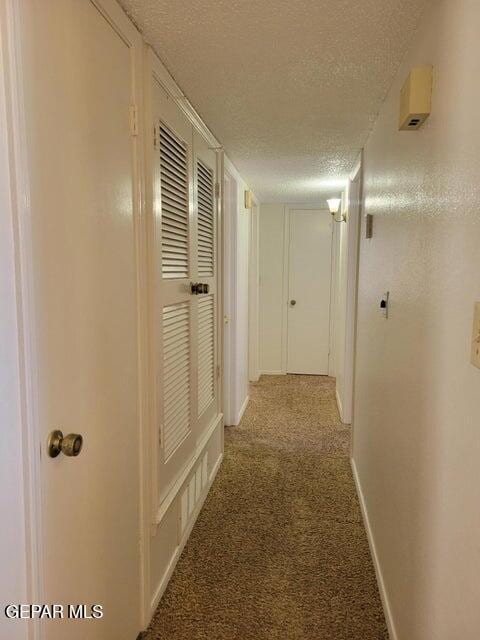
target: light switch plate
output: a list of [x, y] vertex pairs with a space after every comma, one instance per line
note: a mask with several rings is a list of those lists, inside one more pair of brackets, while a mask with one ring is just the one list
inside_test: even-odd
[[480, 302], [475, 303], [472, 340], [471, 363], [475, 366], [480, 369]]

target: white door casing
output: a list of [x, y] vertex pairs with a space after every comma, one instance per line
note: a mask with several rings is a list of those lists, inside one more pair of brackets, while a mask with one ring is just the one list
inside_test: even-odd
[[[104, 617], [100, 620], [57, 620], [44, 622], [44, 636], [48, 639], [130, 640], [140, 630], [139, 485], [139, 432], [141, 425], [139, 390], [138, 262], [139, 188], [137, 169], [138, 137], [132, 127], [141, 68], [142, 44], [140, 35], [114, 1], [87, 2], [42, 0], [25, 9], [24, 41], [27, 142], [30, 177], [32, 255], [35, 269], [31, 279], [35, 304], [33, 320], [36, 345], [39, 437], [41, 449], [40, 478], [42, 500], [43, 602], [49, 603], [103, 605]], [[47, 436], [53, 429], [82, 434], [85, 446], [78, 457], [48, 457], [46, 449]]]
[[237, 354], [236, 342], [237, 330], [237, 243], [238, 187], [236, 179], [228, 169], [224, 171], [224, 183], [223, 198], [224, 202], [223, 221], [223, 243], [224, 251], [223, 274], [224, 278], [223, 287], [224, 324], [223, 329], [224, 340], [223, 359], [223, 405], [225, 424], [232, 425], [236, 423], [235, 408], [237, 404], [237, 391], [235, 381]]
[[292, 209], [289, 213], [289, 252], [287, 352], [287, 373], [328, 375], [329, 344], [332, 224], [331, 215], [324, 209]]
[[249, 275], [249, 321], [248, 325], [249, 341], [249, 380], [252, 382], [257, 382], [260, 376], [259, 353], [259, 307], [260, 305], [259, 298], [259, 207], [258, 202], [254, 201], [250, 214], [249, 261], [248, 267]]

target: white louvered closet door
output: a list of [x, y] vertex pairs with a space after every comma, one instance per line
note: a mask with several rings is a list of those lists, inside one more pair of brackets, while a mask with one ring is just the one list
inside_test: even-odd
[[217, 341], [217, 202], [215, 185], [217, 181], [216, 160], [216, 153], [210, 149], [198, 132], [194, 131], [193, 159], [194, 177], [194, 210], [196, 249], [196, 281], [208, 286], [208, 293], [196, 296], [193, 333], [195, 348], [194, 354], [196, 373], [195, 387], [196, 441], [200, 441], [219, 412], [218, 398]]
[[195, 357], [192, 329], [195, 323], [190, 284], [195, 271], [196, 253], [195, 229], [193, 211], [193, 127], [159, 84], [155, 84], [152, 99], [155, 123], [153, 193], [154, 215], [154, 245], [153, 250], [155, 301], [154, 325], [156, 394], [155, 399], [155, 420], [158, 431], [157, 474], [159, 506], [195, 451]]
[[[152, 327], [155, 347], [154, 365], [156, 381], [155, 406], [155, 420], [158, 430], [158, 448], [156, 452], [158, 508], [194, 456], [197, 448], [219, 411], [217, 368], [217, 243], [216, 153], [212, 151], [160, 85], [155, 83], [152, 95], [154, 131], [153, 207], [154, 214], [152, 254], [154, 274], [155, 308]], [[209, 293], [192, 293], [191, 283], [205, 285]]]

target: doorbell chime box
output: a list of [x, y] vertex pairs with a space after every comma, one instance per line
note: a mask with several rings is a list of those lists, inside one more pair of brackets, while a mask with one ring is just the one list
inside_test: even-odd
[[409, 75], [402, 88], [400, 96], [400, 105], [399, 130], [416, 130], [420, 128], [431, 113], [431, 106], [433, 79], [433, 66], [423, 66], [414, 68], [410, 71]]

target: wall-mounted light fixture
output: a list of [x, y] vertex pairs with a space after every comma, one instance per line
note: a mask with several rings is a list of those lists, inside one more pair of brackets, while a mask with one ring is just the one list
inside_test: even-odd
[[346, 222], [346, 218], [345, 214], [341, 214], [341, 218], [337, 219], [336, 215], [339, 210], [341, 202], [341, 198], [332, 198], [327, 200], [328, 207], [331, 214], [335, 222]]

